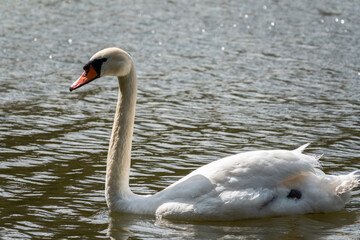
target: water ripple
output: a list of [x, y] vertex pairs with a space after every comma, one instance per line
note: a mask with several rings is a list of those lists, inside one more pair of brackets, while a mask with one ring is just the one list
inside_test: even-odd
[[72, 93], [68, 92], [69, 85], [81, 74], [83, 65], [93, 53], [104, 47], [119, 46], [129, 51], [135, 60], [139, 81], [138, 101], [135, 124], [130, 182], [132, 190], [139, 194], [154, 194], [196, 168], [219, 158], [247, 150], [282, 148], [293, 149], [307, 142], [311, 142], [309, 153], [318, 155], [323, 154], [322, 163], [325, 172], [336, 174], [359, 170], [360, 133], [359, 36], [360, 31], [359, 6], [350, 1], [286, 1], [228, 1], [222, 4], [214, 1], [170, 1], [162, 3], [147, 1], [132, 2], [126, 0], [117, 5], [110, 1], [35, 1], [4, 1], [0, 6], [2, 20], [0, 24], [0, 69], [2, 73], [0, 80], [0, 210], [1, 214], [0, 235], [10, 239], [56, 239], [79, 238], [98, 239], [112, 237], [179, 239], [188, 238], [241, 238], [246, 237], [284, 239], [321, 237], [325, 239], [354, 238], [359, 234], [359, 190], [354, 191], [353, 198], [345, 210], [327, 215], [310, 215], [226, 223], [184, 223], [157, 221], [152, 217], [123, 214], [108, 214], [104, 196], [105, 170], [107, 151], [117, 97], [117, 82], [110, 78], [91, 84]]

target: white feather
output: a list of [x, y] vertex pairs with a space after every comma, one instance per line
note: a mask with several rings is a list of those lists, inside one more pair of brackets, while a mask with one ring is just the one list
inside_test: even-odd
[[[99, 58], [107, 61], [102, 61], [101, 76], [116, 75], [119, 82], [120, 90], [108, 155], [105, 192], [108, 205], [111, 211], [115, 211], [142, 214], [154, 214], [158, 217], [199, 220], [229, 220], [317, 212], [327, 212], [341, 210], [350, 197], [350, 192], [359, 182], [359, 177], [354, 173], [339, 176], [327, 175], [320, 169], [319, 157], [310, 156], [302, 153], [309, 144], [304, 145], [292, 151], [283, 150], [257, 151], [241, 153], [218, 160], [199, 168], [157, 194], [150, 196], [140, 196], [131, 192], [129, 185], [131, 146], [135, 113], [137, 78], [131, 57], [125, 51], [115, 48], [110, 48], [100, 51], [90, 59], [95, 60]], [[73, 90], [92, 80], [85, 73], [69, 88]]]

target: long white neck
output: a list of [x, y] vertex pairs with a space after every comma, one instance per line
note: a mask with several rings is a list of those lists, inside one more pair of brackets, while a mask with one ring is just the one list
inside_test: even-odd
[[112, 209], [112, 205], [116, 203], [118, 200], [130, 198], [133, 194], [130, 189], [129, 184], [129, 178], [131, 158], [131, 151], [135, 112], [137, 89], [137, 77], [134, 68], [133, 66], [130, 72], [126, 77], [118, 77], [119, 85], [119, 92], [118, 99], [109, 148], [107, 159], [107, 166], [106, 177], [105, 192], [107, 203], [110, 209]]

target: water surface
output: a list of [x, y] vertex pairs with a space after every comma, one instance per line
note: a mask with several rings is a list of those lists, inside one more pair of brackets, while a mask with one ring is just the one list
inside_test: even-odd
[[195, 169], [214, 160], [242, 151], [264, 149], [293, 149], [307, 142], [313, 143], [307, 152], [311, 154], [324, 154], [322, 159], [323, 171], [332, 174], [348, 173], [360, 168], [360, 41], [360, 6], [357, 1], [207, 1], [82, 1], [4, 0], [0, 6], [0, 130], [0, 236], [4, 239], [99, 239], [103, 238], [160, 239], [356, 239], [360, 237], [360, 190], [356, 188], [350, 202], [343, 211], [329, 214], [314, 214], [232, 222], [189, 222], [157, 221], [154, 217], [109, 213], [104, 197], [105, 161], [117, 96], [117, 81], [111, 78], [99, 80], [72, 93], [68, 92], [69, 85], [82, 73], [82, 67], [94, 53], [105, 47], [116, 46], [127, 50], [134, 58], [139, 79], [138, 101], [134, 134], [130, 185], [136, 194], [153, 194]]

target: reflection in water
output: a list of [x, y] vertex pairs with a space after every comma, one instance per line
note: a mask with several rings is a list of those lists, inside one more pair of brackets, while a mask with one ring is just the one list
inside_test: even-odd
[[134, 233], [129, 230], [132, 226], [138, 226], [137, 222], [143, 222], [143, 217], [140, 217], [140, 220], [139, 216], [130, 214], [112, 213], [111, 215], [110, 213], [110, 221], [108, 227], [108, 236], [112, 239], [128, 239], [129, 237], [134, 235]]
[[351, 232], [347, 233], [342, 232], [350, 226], [355, 225], [357, 221], [357, 217], [355, 213], [344, 211], [336, 213], [325, 214], [315, 214], [259, 219], [254, 219], [231, 222], [192, 222], [165, 220], [167, 219], [156, 220], [151, 217], [125, 214], [110, 214], [110, 218], [108, 234], [112, 239], [127, 239], [136, 236], [141, 238], [147, 236], [172, 239], [181, 236], [185, 239], [214, 239], [221, 238], [230, 239], [243, 238], [241, 237], [256, 239], [315, 239], [324, 238], [341, 232], [344, 236], [351, 236]]
[[111, 214], [109, 219], [104, 196], [105, 162], [117, 95], [117, 81], [98, 82], [75, 94], [69, 94], [68, 87], [81, 73], [83, 64], [96, 50], [111, 46], [118, 46], [130, 52], [135, 60], [139, 81], [139, 88], [132, 156], [131, 187], [137, 194], [154, 194], [196, 168], [219, 158], [242, 151], [274, 148], [293, 149], [307, 142], [313, 142], [307, 153], [319, 155], [323, 153], [323, 170], [327, 173], [346, 173], [360, 168], [359, 160], [360, 144], [360, 94], [359, 73], [360, 5], [350, 1], [247, 1], [170, 1], [160, 4], [155, 1], [122, 1], [120, 5], [110, 1], [32, 1], [1, 1], [0, 42], [0, 174], [0, 238], [38, 239], [108, 239], [107, 233], [115, 238], [127, 237], [139, 239], [152, 238], [233, 238], [289, 239], [300, 238], [357, 239], [360, 234], [360, 193], [357, 189], [346, 209], [338, 213], [262, 219], [225, 223], [201, 222], [157, 222], [153, 217]]

